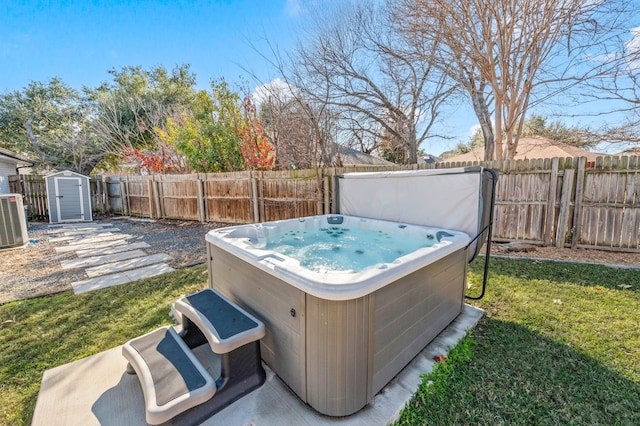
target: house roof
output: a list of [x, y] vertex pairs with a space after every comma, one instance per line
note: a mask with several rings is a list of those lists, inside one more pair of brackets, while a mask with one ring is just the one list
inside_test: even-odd
[[28, 158], [18, 154], [16, 154], [8, 150], [1, 148], [0, 149], [0, 157], [10, 158], [8, 159], [14, 160], [18, 163], [23, 163], [26, 165], [33, 165], [34, 161]]
[[640, 147], [634, 147], [621, 152], [613, 155], [617, 156], [640, 156]]
[[[576, 147], [553, 141], [544, 137], [534, 136], [519, 139], [517, 150], [514, 159], [528, 159], [578, 157], [586, 157], [588, 161], [595, 161], [597, 157], [609, 155], [589, 151]], [[484, 147], [478, 147], [467, 153], [443, 159], [444, 162], [457, 162], [480, 161], [484, 161]]]
[[335, 151], [332, 155], [330, 160], [332, 164], [338, 163], [338, 156], [343, 166], [368, 166], [372, 165], [389, 166], [393, 166], [396, 164], [391, 162], [351, 148], [336, 144], [337, 149]]
[[443, 160], [440, 157], [429, 154], [426, 154], [423, 156], [418, 157], [417, 162], [419, 164], [433, 164]]

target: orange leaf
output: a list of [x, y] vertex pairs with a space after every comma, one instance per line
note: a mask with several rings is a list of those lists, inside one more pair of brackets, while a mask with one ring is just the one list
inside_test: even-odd
[[433, 360], [437, 362], [441, 362], [442, 364], [446, 364], [446, 356], [442, 354], [436, 356], [435, 357], [434, 355]]

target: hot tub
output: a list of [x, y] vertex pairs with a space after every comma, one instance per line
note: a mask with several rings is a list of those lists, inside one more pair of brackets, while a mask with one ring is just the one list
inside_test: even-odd
[[[267, 331], [261, 343], [262, 357], [275, 373], [304, 401], [321, 413], [332, 416], [344, 416], [357, 412], [462, 311], [470, 236], [463, 232], [346, 215], [324, 215], [253, 225], [244, 225], [214, 230], [206, 235], [210, 285], [254, 313], [265, 323]], [[316, 260], [325, 255], [329, 257], [328, 265]], [[373, 255], [367, 262], [359, 261], [369, 254]], [[312, 261], [303, 257], [311, 251]]]

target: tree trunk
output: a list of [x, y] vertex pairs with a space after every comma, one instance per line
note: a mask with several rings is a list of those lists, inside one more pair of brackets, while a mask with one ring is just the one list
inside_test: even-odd
[[485, 98], [483, 95], [482, 91], [471, 91], [471, 96], [473, 107], [480, 124], [483, 135], [484, 143], [484, 161], [490, 161], [495, 159], [495, 145], [493, 129], [491, 121], [491, 115]]

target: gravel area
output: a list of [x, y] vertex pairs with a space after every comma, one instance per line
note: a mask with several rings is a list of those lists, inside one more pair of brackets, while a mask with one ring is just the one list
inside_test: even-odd
[[[71, 288], [71, 283], [88, 278], [83, 269], [61, 270], [60, 260], [72, 259], [76, 257], [75, 253], [56, 253], [53, 245], [49, 242], [48, 223], [30, 223], [29, 230], [30, 244], [22, 249], [0, 251], [0, 304], [10, 301], [57, 293]], [[209, 230], [229, 225], [218, 223], [202, 223], [189, 221], [136, 219], [115, 216], [96, 219], [96, 223], [109, 222], [122, 233], [133, 235], [132, 241], [144, 241], [151, 246], [143, 250], [148, 254], [165, 253], [173, 257], [169, 265], [174, 268], [180, 268], [206, 262], [205, 235]], [[574, 250], [562, 248], [534, 246], [520, 247], [516, 244], [493, 244], [491, 256], [519, 257], [596, 263], [640, 267], [640, 253], [633, 253], [582, 249]]]
[[[0, 251], [0, 304], [10, 301], [52, 294], [71, 289], [71, 283], [88, 278], [83, 269], [72, 269], [62, 270], [59, 261], [77, 258], [75, 253], [56, 253], [54, 247], [63, 245], [64, 243], [53, 244], [49, 243], [48, 223], [33, 222], [29, 224], [30, 243], [25, 248]], [[209, 230], [228, 225], [219, 223], [204, 223], [185, 221], [163, 220], [151, 221], [146, 219], [124, 218], [115, 216], [98, 219], [93, 223], [110, 223], [122, 233], [133, 235], [129, 242], [144, 241], [151, 246], [142, 250], [148, 254], [165, 253], [174, 258], [168, 265], [174, 268], [181, 268], [205, 262], [206, 256], [205, 235]]]

